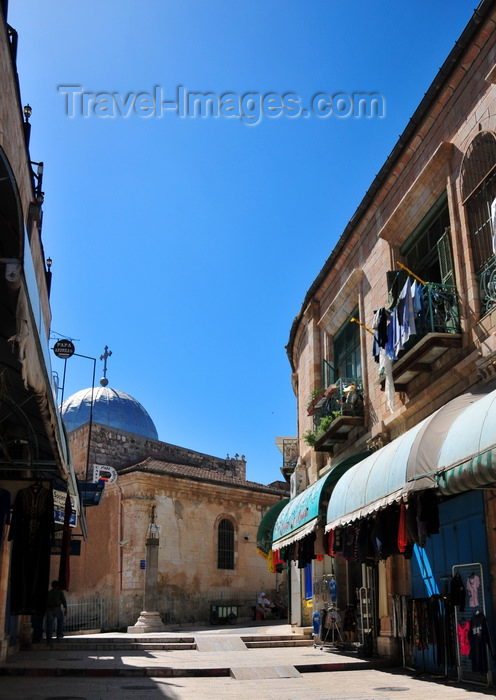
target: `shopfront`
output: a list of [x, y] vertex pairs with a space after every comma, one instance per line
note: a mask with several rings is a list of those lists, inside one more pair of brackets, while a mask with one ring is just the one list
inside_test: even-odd
[[[461, 654], [457, 633], [460, 620], [466, 625], [483, 620], [494, 643], [494, 625], [492, 615], [491, 563], [487, 545], [488, 535], [496, 523], [488, 520], [482, 489], [495, 488], [493, 449], [495, 441], [496, 393], [465, 394], [450, 402], [416, 426], [345, 473], [336, 484], [329, 501], [326, 529], [331, 552], [344, 560], [362, 563], [363, 583], [374, 621], [369, 628], [375, 634], [374, 647], [379, 654], [403, 660], [405, 666], [412, 662], [417, 668], [466, 677], [482, 673], [485, 681], [484, 663], [472, 665], [467, 654]], [[467, 602], [458, 600], [454, 595], [456, 573], [462, 578]], [[468, 591], [474, 580], [478, 583], [476, 598], [470, 598]], [[479, 657], [484, 659], [489, 648], [480, 650]], [[361, 604], [358, 596], [355, 603], [359, 617]], [[370, 567], [375, 568], [377, 576], [370, 576]]]

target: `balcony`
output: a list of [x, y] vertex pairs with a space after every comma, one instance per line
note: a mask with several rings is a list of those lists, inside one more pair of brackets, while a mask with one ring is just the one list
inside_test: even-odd
[[479, 282], [479, 291], [481, 303], [481, 315], [483, 316], [496, 306], [496, 255], [493, 255], [480, 269], [477, 273], [477, 277]]
[[347, 378], [340, 378], [335, 383], [326, 389], [324, 395], [318, 399], [318, 405], [316, 409], [312, 409], [313, 421], [313, 430], [310, 434], [310, 439], [316, 451], [328, 451], [334, 445], [344, 442], [348, 439], [348, 433], [357, 426], [363, 425], [364, 418], [363, 385], [361, 379]]
[[[422, 309], [416, 319], [417, 334], [413, 335], [400, 353], [393, 365], [393, 378], [396, 391], [406, 391], [409, 382], [420, 374], [427, 374], [431, 372], [434, 362], [451, 348], [460, 348], [462, 341], [459, 318], [459, 312], [456, 287], [442, 284], [428, 283], [423, 286]], [[381, 375], [380, 380], [384, 389], [385, 377]]]

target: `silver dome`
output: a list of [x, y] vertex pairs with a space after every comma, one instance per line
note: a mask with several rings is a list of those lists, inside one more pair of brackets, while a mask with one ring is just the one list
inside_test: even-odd
[[[155, 425], [147, 412], [141, 404], [129, 395], [121, 391], [107, 387], [100, 386], [93, 389], [93, 422], [101, 424], [149, 438], [158, 440], [158, 435]], [[92, 389], [88, 388], [75, 393], [64, 401], [61, 407], [61, 413], [68, 433], [89, 421]]]

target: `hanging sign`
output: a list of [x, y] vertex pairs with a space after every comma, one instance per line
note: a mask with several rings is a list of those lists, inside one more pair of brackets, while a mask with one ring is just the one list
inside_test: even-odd
[[54, 346], [53, 350], [56, 356], [61, 359], [66, 359], [72, 356], [75, 351], [75, 346], [70, 340], [64, 339], [56, 342]]
[[[65, 513], [66, 493], [55, 488], [53, 491], [54, 509], [54, 522], [60, 524], [64, 524]], [[77, 522], [76, 519], [76, 514], [74, 498], [71, 494], [71, 502], [72, 510], [69, 523], [70, 527], [75, 527]]]

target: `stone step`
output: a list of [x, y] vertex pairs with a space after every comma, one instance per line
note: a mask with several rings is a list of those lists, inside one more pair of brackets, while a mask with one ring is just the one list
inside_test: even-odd
[[[164, 642], [166, 641], [148, 641], [148, 640], [124, 642], [119, 640], [102, 642], [100, 641], [91, 643], [88, 639], [88, 642], [57, 642], [53, 645], [60, 651], [103, 651], [116, 650], [123, 651], [127, 650], [131, 651], [136, 650], [164, 651], [171, 650], [196, 650], [196, 644], [194, 640], [186, 642], [177, 641]], [[40, 644], [39, 648], [45, 648], [45, 644]]]
[[269, 641], [263, 640], [251, 641], [245, 642], [246, 647], [250, 649], [261, 648], [272, 648], [295, 647], [312, 647], [313, 643], [312, 640], [303, 639], [299, 640], [291, 639], [285, 639], [287, 640]]
[[311, 638], [304, 635], [299, 634], [285, 635], [271, 635], [265, 634], [263, 635], [244, 635], [240, 638], [245, 642], [256, 641], [262, 640], [267, 641], [274, 641], [299, 640], [310, 640]]

